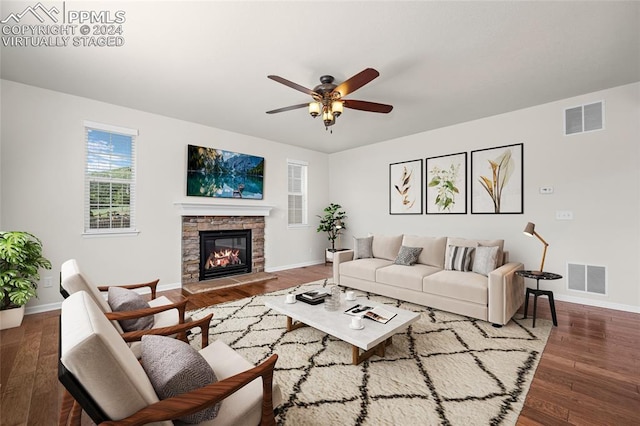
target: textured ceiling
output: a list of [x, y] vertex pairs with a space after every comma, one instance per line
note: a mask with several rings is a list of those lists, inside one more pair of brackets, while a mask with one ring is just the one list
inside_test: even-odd
[[[123, 10], [127, 17], [122, 26], [125, 43], [122, 47], [0, 47], [2, 78], [240, 133], [329, 153], [387, 140], [620, 85], [640, 81], [640, 2], [505, 2], [407, 2], [391, 1], [337, 2], [204, 1], [65, 2], [65, 10]], [[272, 73], [312, 89], [323, 74], [332, 74], [339, 83], [369, 66], [378, 70], [381, 76], [346, 98], [392, 104], [395, 108], [389, 115], [346, 110], [329, 133], [318, 118], [313, 120], [304, 108], [267, 116], [267, 110], [310, 101], [308, 96], [266, 78]], [[19, 12], [36, 2], [2, 2], [0, 17]], [[45, 6], [60, 5], [64, 2], [42, 2]]]

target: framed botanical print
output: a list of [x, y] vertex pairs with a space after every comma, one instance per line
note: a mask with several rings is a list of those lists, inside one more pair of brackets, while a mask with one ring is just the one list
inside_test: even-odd
[[389, 209], [389, 214], [422, 214], [422, 191], [423, 159], [390, 164], [389, 169], [389, 198], [390, 202]]
[[471, 214], [523, 214], [523, 143], [516, 144], [471, 151]]
[[459, 153], [435, 157], [426, 158], [426, 214], [467, 214], [467, 152]]

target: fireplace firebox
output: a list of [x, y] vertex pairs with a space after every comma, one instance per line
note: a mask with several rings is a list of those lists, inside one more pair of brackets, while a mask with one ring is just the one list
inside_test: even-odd
[[252, 249], [251, 244], [251, 229], [245, 230], [234, 230], [200, 231], [200, 281], [251, 272], [252, 259], [251, 258]]

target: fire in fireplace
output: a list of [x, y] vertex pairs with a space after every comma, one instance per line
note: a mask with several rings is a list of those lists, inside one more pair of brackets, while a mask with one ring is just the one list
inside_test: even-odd
[[200, 281], [205, 280], [238, 274], [251, 272], [251, 230], [227, 230], [223, 231], [204, 231], [200, 232]]

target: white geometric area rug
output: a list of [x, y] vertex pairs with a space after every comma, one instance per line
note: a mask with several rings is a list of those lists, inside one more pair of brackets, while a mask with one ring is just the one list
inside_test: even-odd
[[[277, 410], [278, 425], [514, 425], [517, 420], [551, 329], [551, 321], [538, 319], [535, 328], [531, 328], [531, 318], [522, 321], [520, 313], [503, 328], [494, 328], [490, 323], [372, 294], [357, 292], [360, 297], [421, 313], [421, 318], [405, 331], [395, 335], [383, 358], [376, 355], [356, 366], [352, 365], [350, 345], [308, 326], [286, 333], [286, 317], [265, 307], [264, 300], [302, 291], [323, 284], [320, 281], [188, 312], [195, 319], [213, 313], [209, 339], [224, 341], [251, 362], [258, 364], [274, 353], [279, 354], [274, 377], [283, 391], [283, 403]], [[200, 347], [199, 333], [189, 336], [193, 346]]]

